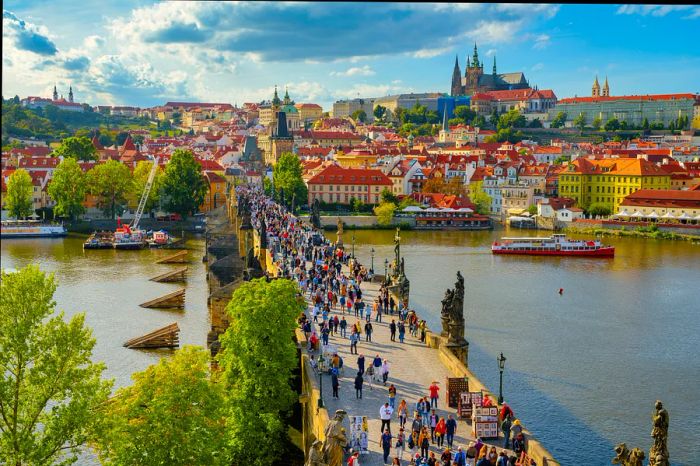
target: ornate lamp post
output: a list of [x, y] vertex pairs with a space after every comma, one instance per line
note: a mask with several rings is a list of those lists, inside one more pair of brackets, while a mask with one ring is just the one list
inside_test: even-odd
[[324, 369], [324, 360], [323, 355], [322, 353], [319, 357], [318, 364], [319, 386], [319, 398], [318, 405], [319, 409], [324, 407], [323, 397], [322, 382], [323, 378], [322, 377]]
[[503, 370], [504, 372], [506, 358], [504, 357], [502, 351], [499, 358], [497, 358], [497, 363], [498, 361], [500, 375], [499, 390], [498, 404], [502, 404], [503, 402], [502, 382], [503, 380]]
[[355, 259], [355, 254], [354, 256], [355, 248], [354, 250], [355, 244], [355, 237], [354, 232], [353, 232], [351, 240], [352, 240], [352, 259]]
[[384, 261], [385, 269], [385, 275], [384, 273], [385, 283], [389, 282], [388, 281], [388, 259], [385, 258], [385, 263]]
[[370, 273], [373, 274], [374, 274], [374, 270], [373, 266], [374, 256], [375, 251], [374, 248], [371, 248], [371, 264]]

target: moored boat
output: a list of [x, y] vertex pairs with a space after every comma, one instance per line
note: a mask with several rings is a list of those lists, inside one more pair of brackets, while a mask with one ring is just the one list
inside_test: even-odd
[[83, 244], [83, 249], [110, 249], [114, 248], [114, 233], [107, 231], [100, 232], [95, 232], [89, 236], [87, 240]]
[[39, 220], [6, 220], [1, 222], [0, 231], [0, 238], [34, 238], [57, 237], [63, 237], [67, 235], [67, 229], [61, 224], [46, 224]]
[[142, 249], [147, 246], [145, 234], [144, 230], [132, 230], [128, 225], [124, 225], [117, 229], [114, 234], [114, 249]]
[[547, 238], [530, 237], [523, 238], [503, 237], [500, 242], [494, 242], [491, 248], [493, 254], [529, 255], [589, 257], [593, 257], [610, 258], [614, 257], [614, 247], [604, 245], [598, 240], [575, 240], [569, 239], [563, 234], [555, 234]]

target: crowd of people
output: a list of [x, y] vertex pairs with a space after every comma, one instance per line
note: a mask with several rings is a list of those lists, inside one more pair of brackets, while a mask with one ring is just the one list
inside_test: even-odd
[[[405, 343], [406, 332], [425, 343], [427, 324], [403, 304], [399, 305], [383, 284], [375, 299], [369, 304], [361, 286], [372, 274], [356, 260], [350, 258], [344, 248], [328, 241], [309, 225], [305, 224], [255, 188], [238, 187], [239, 204], [243, 201], [251, 213], [251, 221], [256, 229], [260, 229], [264, 218], [265, 232], [280, 277], [295, 280], [308, 304], [308, 311], [299, 316], [299, 324], [307, 339], [311, 367], [317, 371], [326, 371], [331, 377], [332, 397], [339, 398], [340, 379], [344, 373], [345, 363], [337, 351], [325, 356], [324, 348], [328, 348], [331, 336], [348, 342], [350, 354], [357, 355], [354, 385], [356, 399], [361, 400], [365, 383], [374, 391], [374, 386], [386, 390], [387, 400], [380, 406], [378, 414], [381, 425], [378, 442], [382, 448], [384, 464], [400, 465], [489, 466], [507, 466], [515, 464], [516, 457], [525, 447], [522, 429], [510, 409], [502, 414], [501, 429], [505, 437], [504, 450], [499, 453], [494, 446], [490, 447], [478, 439], [467, 446], [454, 448], [454, 439], [459, 425], [451, 413], [446, 417], [437, 415], [440, 388], [436, 381], [426, 388], [426, 395], [409, 407], [407, 400], [402, 398], [397, 407], [397, 388], [389, 382], [390, 362], [378, 354], [368, 358], [358, 350], [364, 330], [364, 343], [371, 343], [375, 324], [389, 321], [390, 341], [395, 343], [397, 332], [399, 344]], [[362, 460], [355, 452], [349, 452], [348, 465], [359, 466]], [[398, 418], [399, 430], [392, 433], [391, 420]], [[511, 436], [514, 455], [505, 450], [509, 447]], [[437, 448], [439, 457], [431, 449], [431, 445]], [[404, 463], [404, 454], [408, 454], [408, 463]], [[409, 414], [412, 410], [413, 418], [409, 424]]]

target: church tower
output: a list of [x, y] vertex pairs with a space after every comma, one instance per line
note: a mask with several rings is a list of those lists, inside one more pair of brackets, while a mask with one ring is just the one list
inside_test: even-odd
[[74, 97], [72, 89], [72, 86], [69, 87], [68, 101], [72, 103], [74, 102]]
[[496, 58], [494, 54], [493, 66], [492, 73], [492, 74], [494, 77], [494, 79], [497, 75]]
[[601, 92], [600, 85], [596, 76], [595, 80], [592, 87], [592, 97], [599, 97], [601, 96]]
[[283, 102], [284, 105], [289, 105], [291, 104], [291, 100], [288, 93], [288, 89], [289, 88], [285, 87], [285, 94]]
[[467, 68], [465, 74], [466, 80], [465, 93], [470, 95], [475, 93], [479, 91], [479, 83], [480, 79], [483, 74], [483, 63], [481, 64], [479, 63], [478, 52], [476, 44], [474, 46], [474, 50], [471, 62]]
[[56, 86], [54, 86], [53, 93], [53, 99], [54, 101], [58, 100], [58, 94]]
[[610, 93], [609, 86], [607, 76], [606, 76], [602, 91], [602, 96], [607, 97], [611, 96], [610, 95]]
[[277, 86], [275, 85], [274, 95], [272, 101], [273, 112], [276, 112], [279, 108], [281, 102], [277, 91]]
[[456, 55], [455, 59], [455, 63], [453, 71], [452, 81], [451, 88], [451, 96], [456, 96], [464, 94], [462, 86], [461, 77], [461, 72], [458, 61], [458, 57]]

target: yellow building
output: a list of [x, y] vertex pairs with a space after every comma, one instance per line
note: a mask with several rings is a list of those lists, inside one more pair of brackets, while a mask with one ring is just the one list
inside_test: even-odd
[[295, 107], [299, 113], [299, 118], [302, 123], [310, 123], [320, 119], [323, 115], [323, 111], [322, 107], [317, 104], [309, 103], [300, 103], [295, 105]]
[[367, 168], [376, 164], [377, 156], [368, 151], [360, 150], [353, 150], [347, 153], [340, 151], [334, 156], [336, 162], [343, 168], [360, 168], [362, 167]]
[[609, 208], [612, 212], [616, 212], [619, 206], [626, 196], [640, 189], [671, 189], [670, 175], [665, 171], [656, 165], [643, 159], [610, 159], [594, 160], [578, 158], [559, 174], [559, 192], [560, 196], [572, 198], [576, 200], [578, 206], [585, 209], [592, 204], [601, 204]]

